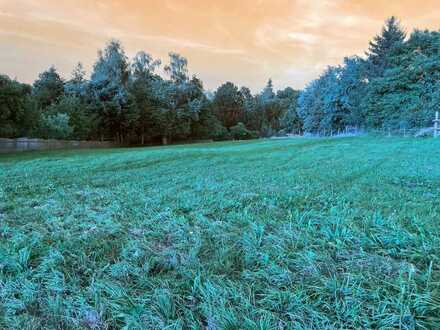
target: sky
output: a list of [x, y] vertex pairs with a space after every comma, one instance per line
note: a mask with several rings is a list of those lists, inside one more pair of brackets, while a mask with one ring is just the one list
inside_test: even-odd
[[118, 39], [122, 42], [129, 57], [133, 57], [137, 51], [143, 50], [167, 64], [169, 51], [177, 52], [188, 58], [190, 74], [195, 74], [202, 79], [206, 88], [213, 90], [226, 81], [250, 87], [254, 92], [261, 90], [271, 77], [276, 89], [288, 86], [299, 89], [315, 78], [329, 65], [340, 64], [345, 56], [364, 54], [370, 40], [379, 32], [386, 18], [395, 14], [409, 33], [413, 28], [440, 30], [440, 9], [439, 0], [173, 0], [0, 0], [0, 73], [30, 84], [36, 79], [39, 73], [54, 65], [64, 78], [68, 78], [74, 67], [80, 60], [90, 72], [99, 50], [112, 38]]

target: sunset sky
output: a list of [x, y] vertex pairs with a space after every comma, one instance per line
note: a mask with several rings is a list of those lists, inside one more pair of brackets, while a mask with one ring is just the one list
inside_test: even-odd
[[277, 89], [287, 86], [301, 88], [309, 81], [317, 76], [327, 65], [340, 63], [345, 55], [362, 54], [368, 46], [368, 41], [379, 32], [387, 16], [395, 15], [399, 17], [407, 31], [417, 28], [440, 29], [440, 9], [439, 0], [240, 0], [19, 0], [0, 0], [0, 72], [22, 81], [33, 82], [39, 73], [53, 64], [66, 79], [77, 62], [81, 61], [89, 71], [96, 58], [97, 49], [102, 48], [109, 39], [116, 38], [122, 41], [128, 56], [132, 56], [139, 50], [144, 50], [166, 63], [168, 51], [176, 51], [188, 58], [190, 72], [197, 75], [204, 81], [205, 87], [213, 90], [226, 80], [248, 86], [254, 91], [260, 90], [271, 76]]

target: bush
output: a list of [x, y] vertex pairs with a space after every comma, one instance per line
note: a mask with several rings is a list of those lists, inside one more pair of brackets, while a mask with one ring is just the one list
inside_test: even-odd
[[218, 141], [230, 140], [231, 138], [231, 136], [228, 130], [224, 126], [219, 123], [214, 126], [212, 131], [210, 135], [213, 140]]
[[87, 105], [83, 103], [79, 97], [74, 96], [64, 95], [55, 103], [50, 106], [46, 111], [46, 113], [52, 116], [59, 114], [65, 114], [68, 116], [69, 120], [68, 124], [73, 130], [69, 137], [77, 139], [88, 139], [92, 133], [93, 130], [97, 128], [94, 127], [94, 116], [88, 112]]
[[70, 121], [69, 115], [62, 113], [52, 115], [44, 114], [41, 119], [40, 127], [41, 131], [41, 135], [45, 138], [58, 139], [66, 139], [70, 138], [73, 132], [73, 128], [69, 124], [69, 119]]
[[259, 137], [258, 136], [257, 132], [249, 130], [246, 127], [243, 123], [239, 122], [238, 124], [230, 128], [230, 133], [233, 139], [237, 140], [241, 140], [252, 139]]

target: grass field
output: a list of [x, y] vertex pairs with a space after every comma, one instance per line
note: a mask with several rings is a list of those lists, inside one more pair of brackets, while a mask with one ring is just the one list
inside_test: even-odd
[[384, 138], [361, 137], [357, 138], [264, 140], [147, 148], [42, 152], [0, 156], [0, 328], [36, 329], [41, 328], [76, 329], [80, 328], [173, 329], [261, 329], [440, 328], [440, 139]]

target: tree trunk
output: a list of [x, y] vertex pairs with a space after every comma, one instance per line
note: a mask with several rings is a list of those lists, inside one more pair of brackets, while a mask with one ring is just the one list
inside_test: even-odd
[[163, 145], [167, 145], [168, 143], [168, 137], [164, 136], [162, 136], [162, 143]]
[[144, 133], [142, 133], [141, 136], [141, 144], [144, 145]]

